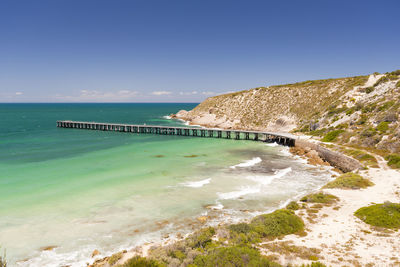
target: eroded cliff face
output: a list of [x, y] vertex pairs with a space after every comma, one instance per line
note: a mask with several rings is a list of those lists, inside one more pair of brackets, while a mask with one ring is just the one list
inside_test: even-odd
[[320, 136], [323, 141], [333, 141], [341, 144], [386, 150], [392, 152], [400, 152], [400, 124], [399, 120], [400, 104], [400, 70], [388, 73], [335, 79], [308, 81], [292, 84], [257, 88], [208, 98], [191, 111], [179, 111], [175, 117], [188, 121], [192, 124], [210, 127], [273, 131], [278, 132], [302, 132], [309, 135]]
[[224, 128], [252, 129], [253, 130], [288, 131], [292, 130], [301, 125], [302, 121], [311, 119], [314, 114], [321, 113], [333, 102], [350, 90], [355, 86], [364, 84], [367, 80], [369, 76], [351, 77], [350, 78], [309, 81], [293, 84], [257, 88], [208, 98], [194, 109], [188, 112], [182, 111], [175, 115], [179, 118], [187, 120], [194, 124]]

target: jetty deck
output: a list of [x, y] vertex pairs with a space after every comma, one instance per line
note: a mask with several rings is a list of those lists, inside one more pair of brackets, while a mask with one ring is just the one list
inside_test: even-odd
[[228, 129], [208, 128], [186, 127], [163, 126], [155, 125], [138, 125], [130, 124], [108, 123], [73, 121], [64, 120], [62, 121], [57, 121], [57, 127], [63, 128], [84, 129], [90, 130], [109, 131], [123, 132], [127, 133], [146, 134], [171, 135], [182, 136], [187, 136], [209, 138], [222, 138], [238, 140], [251, 140], [271, 143], [275, 142], [278, 144], [286, 146], [294, 146], [296, 138], [292, 135], [279, 133], [258, 131], [234, 130]]

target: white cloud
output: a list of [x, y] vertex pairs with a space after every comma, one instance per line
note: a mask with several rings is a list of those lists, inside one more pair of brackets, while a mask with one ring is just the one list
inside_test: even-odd
[[22, 95], [24, 93], [22, 92], [16, 92], [15, 95]]
[[95, 99], [110, 100], [121, 100], [134, 97], [139, 93], [136, 91], [126, 90], [112, 91], [104, 92], [96, 90], [81, 90], [80, 93], [79, 98], [84, 99], [90, 99], [97, 100]]
[[165, 95], [169, 95], [172, 93], [168, 91], [155, 91], [150, 94], [158, 96]]
[[202, 94], [207, 96], [216, 95], [216, 93], [211, 91], [203, 91]]
[[98, 101], [103, 102], [118, 102], [129, 101], [135, 98], [139, 95], [139, 92], [130, 90], [107, 91], [93, 90], [80, 90], [77, 95], [67, 95], [56, 94], [54, 97], [55, 99], [63, 101], [82, 102], [94, 102]]
[[181, 92], [178, 94], [183, 95], [195, 95], [199, 93], [197, 91], [193, 91], [191, 92]]

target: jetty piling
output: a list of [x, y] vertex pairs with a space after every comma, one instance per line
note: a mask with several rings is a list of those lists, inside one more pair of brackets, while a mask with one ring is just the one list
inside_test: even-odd
[[[178, 127], [164, 126], [140, 125], [123, 124], [113, 123], [82, 122], [78, 121], [57, 121], [57, 127], [62, 128], [87, 129], [105, 131], [113, 131], [129, 133], [146, 134], [172, 135], [197, 137], [208, 138], [222, 138], [238, 140], [251, 140], [271, 143], [275, 142], [284, 146], [295, 146], [296, 137], [288, 134], [268, 132], [239, 130], [227, 130], [211, 128]], [[233, 134], [234, 138], [231, 138]]]

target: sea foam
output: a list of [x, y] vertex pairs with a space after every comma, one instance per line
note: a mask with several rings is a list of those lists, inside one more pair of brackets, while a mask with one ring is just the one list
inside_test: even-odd
[[208, 178], [203, 180], [197, 181], [190, 181], [182, 183], [180, 184], [186, 187], [197, 188], [199, 188], [205, 185], [205, 184], [209, 184], [211, 180], [211, 178]]
[[238, 189], [239, 190], [223, 193], [217, 193], [219, 199], [235, 199], [241, 197], [245, 195], [258, 193], [261, 192], [263, 186], [265, 186], [271, 184], [273, 180], [278, 179], [283, 177], [292, 171], [292, 167], [289, 167], [284, 169], [276, 170], [273, 175], [255, 175], [247, 176], [246, 179], [256, 182], [257, 184], [253, 186], [243, 186]]
[[261, 162], [263, 160], [259, 157], [254, 157], [253, 159], [245, 161], [236, 165], [230, 166], [230, 168], [235, 169], [237, 167], [242, 167], [240, 168], [253, 166]]
[[252, 194], [260, 192], [261, 189], [260, 186], [242, 186], [244, 187], [240, 187], [240, 189], [236, 191], [229, 192], [223, 193], [217, 193], [219, 199], [226, 199], [224, 200], [231, 199], [235, 199], [243, 196], [248, 194]]
[[267, 143], [266, 146], [275, 147], [279, 146], [279, 143], [278, 145], [275, 141], [274, 143]]

